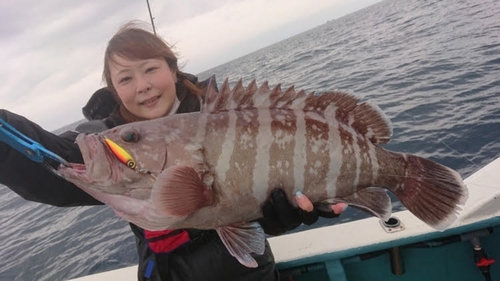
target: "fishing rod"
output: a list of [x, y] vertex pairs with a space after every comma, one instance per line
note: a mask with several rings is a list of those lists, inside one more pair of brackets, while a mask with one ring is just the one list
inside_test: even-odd
[[147, 4], [150, 17], [151, 22], [153, 29], [154, 35], [156, 35], [156, 32], [154, 23], [154, 19], [152, 15], [150, 7], [149, 0], [146, 0]]

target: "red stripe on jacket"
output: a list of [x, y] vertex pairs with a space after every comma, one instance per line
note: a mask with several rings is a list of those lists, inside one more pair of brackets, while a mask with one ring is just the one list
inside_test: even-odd
[[156, 254], [161, 253], [167, 253], [172, 251], [176, 249], [182, 245], [190, 241], [189, 233], [185, 230], [174, 230], [152, 231], [144, 230], [144, 234], [146, 239], [148, 243], [149, 248]]

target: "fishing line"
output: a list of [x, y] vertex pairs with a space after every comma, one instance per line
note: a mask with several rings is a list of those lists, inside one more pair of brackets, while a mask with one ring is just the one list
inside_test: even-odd
[[[465, 159], [476, 168], [478, 169], [483, 168], [477, 164], [471, 159], [457, 150], [453, 148], [444, 141], [439, 139], [438, 138], [438, 142], [442, 144], [450, 150], [455, 153], [459, 155], [463, 158]], [[418, 123], [418, 120], [406, 112], [401, 112], [412, 120]], [[478, 184], [474, 183], [473, 185], [485, 187], [489, 188], [493, 188], [497, 189], [494, 187], [482, 184]], [[447, 183], [452, 183], [451, 181], [447, 180], [443, 181]], [[498, 98], [499, 104], [500, 102], [500, 98]], [[409, 178], [415, 178], [413, 177], [406, 177]], [[400, 104], [401, 106], [401, 102], [399, 102]], [[425, 178], [426, 177], [422, 178], [425, 179]]]
[[[446, 144], [445, 141], [441, 140], [438, 139], [438, 142], [442, 144], [446, 147], [460, 156], [460, 157], [464, 158], [469, 162], [475, 167], [479, 169], [481, 168], [480, 166], [475, 163], [474, 162], [473, 160], [466, 156], [450, 146], [451, 145]], [[404, 114], [413, 120], [413, 121], [418, 122], [418, 120], [412, 116], [407, 113], [408, 112], [403, 112], [403, 114]]]

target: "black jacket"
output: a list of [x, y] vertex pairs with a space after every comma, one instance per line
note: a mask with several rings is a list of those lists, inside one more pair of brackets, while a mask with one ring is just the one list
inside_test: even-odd
[[[260, 266], [255, 269], [246, 268], [230, 255], [214, 230], [205, 231], [189, 230], [191, 241], [181, 246], [168, 254], [154, 254], [149, 248], [145, 239], [142, 229], [130, 223], [132, 231], [135, 235], [139, 259], [138, 280], [274, 280], [278, 280], [278, 274], [274, 264], [274, 259], [266, 240], [266, 250], [264, 255], [255, 257]], [[30, 160], [0, 141], [0, 183], [5, 185], [25, 199], [56, 206], [71, 206], [94, 205], [103, 204], [70, 183], [54, 175], [42, 166]], [[77, 127], [76, 132], [70, 131], [58, 136], [44, 130], [39, 126], [23, 117], [4, 110], [0, 110], [0, 117], [9, 123], [21, 132], [70, 162], [84, 163], [78, 147], [74, 142], [78, 132], [98, 132], [121, 124], [119, 118], [109, 117], [105, 119], [90, 121]], [[190, 112], [195, 110], [185, 98], [181, 103], [178, 112]], [[90, 110], [86, 117], [93, 119]], [[94, 112], [103, 112], [94, 108]]]

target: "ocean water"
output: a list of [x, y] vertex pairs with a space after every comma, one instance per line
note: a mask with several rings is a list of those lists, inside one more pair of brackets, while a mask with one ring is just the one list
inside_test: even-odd
[[[500, 18], [500, 5], [497, 0], [445, 1], [387, 0], [341, 18], [329, 21], [320, 26], [200, 74], [200, 79], [216, 74], [219, 84], [227, 76], [231, 84], [242, 78], [245, 85], [255, 78], [260, 83], [267, 80], [271, 86], [281, 83], [283, 89], [294, 84], [296, 88], [319, 92], [338, 89], [354, 93], [364, 100], [369, 100], [379, 105], [393, 122], [394, 136], [386, 148], [422, 156], [456, 169], [464, 178], [488, 163], [500, 156]], [[115, 217], [112, 211], [103, 206], [95, 207], [57, 208], [25, 201], [5, 187], [0, 186], [0, 274], [0, 280], [63, 280], [131, 265], [137, 262], [134, 240], [127, 223]], [[315, 227], [366, 217], [364, 213], [349, 209], [338, 219], [320, 221]], [[395, 202], [395, 210], [403, 208]], [[60, 130], [71, 128], [72, 124]]]

